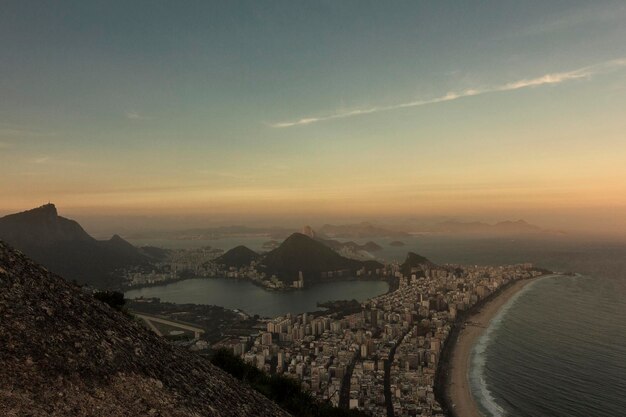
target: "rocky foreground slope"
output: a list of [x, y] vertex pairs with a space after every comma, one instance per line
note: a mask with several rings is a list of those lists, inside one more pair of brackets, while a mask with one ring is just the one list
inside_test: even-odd
[[276, 416], [289, 415], [273, 403], [215, 367], [199, 356], [165, 342], [122, 313], [114, 310], [0, 242], [0, 415], [5, 416]]

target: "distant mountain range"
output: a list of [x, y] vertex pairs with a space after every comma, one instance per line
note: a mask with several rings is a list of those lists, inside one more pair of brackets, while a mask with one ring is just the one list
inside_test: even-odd
[[20, 250], [52, 271], [83, 284], [102, 289], [120, 287], [121, 279], [115, 275], [115, 270], [133, 265], [147, 265], [150, 261], [159, 256], [159, 252], [154, 250], [143, 251], [135, 247], [116, 234], [109, 240], [100, 241], [93, 238], [75, 221], [59, 216], [55, 204], [47, 204], [40, 207], [0, 218], [0, 239]]
[[[392, 226], [386, 226], [369, 222], [364, 222], [348, 224], [325, 224], [314, 231], [310, 226], [306, 226], [300, 232], [320, 241], [324, 241], [334, 249], [344, 253], [364, 250], [370, 252], [377, 249], [373, 247], [365, 248], [357, 242], [350, 241], [342, 242], [336, 239], [364, 239], [387, 238], [399, 239], [421, 233], [468, 234], [502, 235], [553, 234], [563, 234], [563, 232], [546, 229], [529, 223], [524, 220], [510, 221], [503, 221], [493, 224], [482, 222], [468, 222], [452, 220], [438, 222], [410, 219], [405, 222], [396, 223]], [[150, 231], [136, 232], [127, 236], [132, 239], [143, 240], [147, 239], [184, 240], [211, 240], [223, 238], [239, 238], [264, 237], [275, 240], [283, 240], [297, 230], [287, 227], [253, 227], [234, 225], [216, 227], [188, 229], [175, 231]]]
[[306, 282], [316, 282], [322, 280], [322, 273], [329, 271], [345, 271], [347, 276], [353, 274], [360, 269], [373, 270], [384, 266], [377, 261], [361, 261], [344, 257], [339, 254], [323, 243], [315, 240], [310, 237], [300, 233], [295, 233], [290, 236], [277, 248], [267, 253], [259, 262], [259, 269], [270, 275], [275, 275], [280, 279], [286, 282], [297, 280], [301, 271]]
[[341, 242], [336, 240], [326, 239], [315, 239], [336, 250], [345, 249], [349, 249], [353, 251], [359, 251], [376, 252], [382, 250], [382, 247], [375, 242], [369, 241], [364, 244], [359, 244], [355, 242], [351, 241], [345, 242]]
[[530, 224], [524, 220], [518, 220], [516, 221], [504, 221], [492, 224], [481, 222], [471, 222], [449, 221], [439, 223], [433, 228], [433, 232], [463, 234], [518, 234], [541, 233], [563, 233], [544, 229], [538, 226]]
[[303, 234], [329, 247], [339, 254], [348, 258], [360, 260], [368, 260], [375, 259], [371, 252], [376, 252], [382, 250], [382, 247], [373, 241], [369, 241], [364, 244], [360, 244], [353, 241], [342, 242], [338, 240], [329, 238], [322, 234], [317, 233], [308, 225], [302, 229], [302, 234]]
[[149, 239], [190, 240], [208, 240], [226, 238], [249, 237], [268, 237], [274, 239], [284, 239], [296, 230], [294, 229], [279, 227], [253, 227], [237, 225], [231, 226], [224, 226], [178, 230], [173, 230], [161, 231], [157, 230], [153, 231], [143, 231], [130, 234], [127, 238], [140, 240]]
[[362, 223], [339, 225], [326, 224], [319, 228], [318, 233], [321, 237], [332, 238], [352, 238], [357, 239], [379, 237], [398, 237], [409, 236], [406, 232], [380, 227], [368, 222], [360, 222]]

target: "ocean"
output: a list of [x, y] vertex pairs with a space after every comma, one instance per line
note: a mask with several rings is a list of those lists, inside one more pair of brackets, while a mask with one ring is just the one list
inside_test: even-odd
[[477, 342], [472, 353], [472, 362], [469, 374], [472, 393], [485, 416], [518, 416], [523, 417], [552, 416], [575, 417], [626, 416], [626, 298], [621, 283], [608, 278], [578, 275], [544, 278], [526, 287], [506, 304]]

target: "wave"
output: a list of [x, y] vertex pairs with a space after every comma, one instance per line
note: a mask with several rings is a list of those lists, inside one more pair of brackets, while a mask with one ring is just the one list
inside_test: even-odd
[[533, 287], [537, 282], [547, 278], [553, 278], [557, 276], [553, 275], [548, 275], [525, 286], [515, 294], [503, 305], [495, 316], [491, 319], [488, 327], [481, 335], [472, 349], [470, 367], [468, 371], [468, 377], [471, 392], [477, 403], [481, 411], [488, 416], [493, 417], [503, 417], [507, 415], [503, 407], [498, 404], [493, 394], [489, 389], [485, 379], [485, 370], [487, 362], [486, 350], [492, 341], [494, 332], [501, 327], [503, 321], [507, 313], [515, 304], [519, 298]]

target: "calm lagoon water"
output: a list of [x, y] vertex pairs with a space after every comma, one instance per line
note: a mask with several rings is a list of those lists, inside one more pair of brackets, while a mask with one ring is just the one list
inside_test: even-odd
[[295, 314], [319, 310], [316, 303], [334, 300], [351, 299], [362, 301], [384, 293], [388, 291], [388, 284], [383, 281], [347, 281], [319, 284], [305, 289], [286, 292], [269, 291], [248, 281], [223, 278], [200, 278], [181, 281], [167, 285], [143, 288], [129, 291], [125, 293], [125, 298], [150, 297], [157, 297], [166, 302], [216, 305], [228, 308], [241, 309], [250, 314], [258, 314], [262, 316], [272, 317], [289, 313]]

